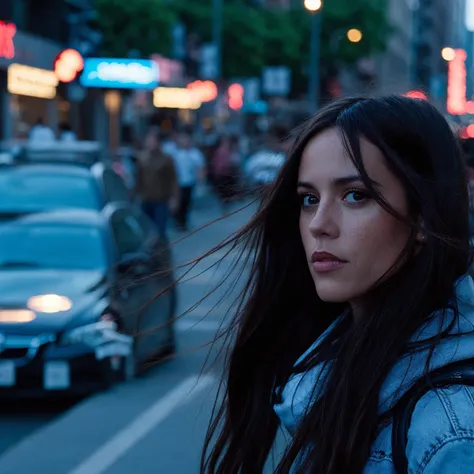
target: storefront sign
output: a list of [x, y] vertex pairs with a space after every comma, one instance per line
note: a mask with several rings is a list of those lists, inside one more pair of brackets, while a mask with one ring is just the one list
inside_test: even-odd
[[89, 58], [84, 61], [84, 70], [80, 79], [81, 84], [86, 87], [110, 88], [115, 89], [153, 89], [158, 85], [159, 71], [156, 62], [149, 60], [125, 59], [93, 58]]
[[192, 91], [184, 88], [177, 88], [159, 87], [153, 91], [153, 103], [155, 107], [160, 108], [189, 109], [199, 109], [201, 105], [201, 101], [198, 95]]
[[47, 99], [53, 99], [56, 95], [56, 88], [58, 84], [58, 80], [54, 72], [18, 64], [11, 64], [8, 69], [8, 91], [12, 94], [22, 95]]
[[15, 55], [15, 49], [14, 38], [16, 34], [16, 28], [15, 24], [2, 22], [0, 20], [0, 57], [7, 59], [13, 59]]

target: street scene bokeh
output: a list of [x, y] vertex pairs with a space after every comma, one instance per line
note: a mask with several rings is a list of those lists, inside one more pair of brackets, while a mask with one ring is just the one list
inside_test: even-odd
[[[200, 259], [247, 223], [258, 207], [261, 193], [273, 184], [286, 159], [298, 126], [331, 100], [345, 96], [395, 94], [429, 101], [442, 112], [459, 138], [474, 182], [474, 0], [0, 0], [0, 397], [0, 474], [198, 474], [204, 439], [219, 384], [228, 340], [219, 337], [231, 317], [245, 281], [247, 266], [239, 251], [251, 256], [252, 249], [222, 248]], [[275, 448], [276, 457], [286, 442], [282, 437]]]

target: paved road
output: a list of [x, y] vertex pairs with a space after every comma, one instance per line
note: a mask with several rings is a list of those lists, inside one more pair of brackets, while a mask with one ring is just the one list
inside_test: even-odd
[[[138, 379], [87, 399], [73, 406], [55, 403], [28, 405], [17, 404], [10, 414], [10, 405], [0, 410], [0, 474], [148, 474], [193, 474], [198, 472], [200, 452], [218, 382], [219, 364], [202, 371], [208, 352], [208, 345], [225, 319], [227, 308], [234, 298], [228, 294], [224, 304], [206, 314], [229, 290], [234, 296], [240, 287], [227, 283], [177, 323], [178, 337], [178, 357], [153, 367]], [[244, 224], [255, 210], [251, 207], [225, 220], [214, 224], [174, 245], [175, 260], [178, 264], [190, 260], [204, 253]], [[225, 252], [221, 250], [215, 255], [208, 258], [192, 271], [193, 278], [179, 286], [180, 311], [184, 311], [195, 304], [226, 275], [227, 270], [233, 267], [233, 256], [226, 257], [220, 265], [202, 273], [205, 268], [218, 262]], [[198, 227], [222, 215], [218, 207], [212, 200], [199, 206], [193, 214], [193, 228]]]

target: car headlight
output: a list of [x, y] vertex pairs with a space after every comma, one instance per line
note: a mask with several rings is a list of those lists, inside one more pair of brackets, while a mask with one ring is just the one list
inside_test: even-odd
[[59, 342], [61, 345], [86, 344], [94, 347], [104, 343], [115, 338], [117, 326], [114, 321], [100, 321], [95, 323], [84, 325], [71, 330], [64, 333]]
[[40, 295], [31, 297], [28, 301], [27, 305], [29, 309], [36, 312], [47, 313], [51, 314], [68, 311], [72, 308], [72, 301], [68, 298], [64, 296], [53, 294], [47, 294], [45, 295]]

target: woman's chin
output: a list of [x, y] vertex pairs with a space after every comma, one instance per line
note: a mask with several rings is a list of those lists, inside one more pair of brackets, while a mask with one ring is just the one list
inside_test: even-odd
[[347, 302], [351, 300], [351, 294], [347, 290], [347, 288], [333, 282], [329, 283], [319, 283], [319, 282], [315, 284], [317, 293], [320, 299], [325, 302], [330, 303], [343, 303]]

